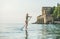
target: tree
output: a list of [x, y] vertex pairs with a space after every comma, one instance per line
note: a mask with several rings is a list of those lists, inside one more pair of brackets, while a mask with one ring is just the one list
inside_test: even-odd
[[55, 10], [54, 10], [52, 15], [55, 21], [56, 20], [60, 20], [60, 6], [55, 7]]
[[50, 14], [54, 14], [53, 13], [55, 9], [55, 6], [51, 9]]

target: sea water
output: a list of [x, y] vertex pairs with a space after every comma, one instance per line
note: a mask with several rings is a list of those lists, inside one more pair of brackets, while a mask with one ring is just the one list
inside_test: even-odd
[[[60, 39], [59, 36], [60, 38], [60, 24], [29, 24], [28, 27], [27, 33], [28, 31], [27, 35], [28, 33], [28, 39]], [[20, 23], [0, 23], [0, 39], [25, 39], [26, 34], [25, 33], [25, 28], [24, 24]]]

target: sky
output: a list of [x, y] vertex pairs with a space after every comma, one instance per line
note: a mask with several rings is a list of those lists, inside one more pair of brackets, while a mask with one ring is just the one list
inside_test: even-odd
[[51, 6], [52, 7], [58, 5], [56, 4], [60, 2], [60, 0], [0, 0], [0, 23], [24, 23], [25, 21], [25, 17], [27, 12], [31, 17], [32, 15], [31, 21], [30, 19], [30, 23], [34, 22], [38, 19], [36, 17], [40, 15], [41, 15], [42, 11], [41, 13], [41, 10], [43, 6], [47, 7], [46, 6], [50, 7]]

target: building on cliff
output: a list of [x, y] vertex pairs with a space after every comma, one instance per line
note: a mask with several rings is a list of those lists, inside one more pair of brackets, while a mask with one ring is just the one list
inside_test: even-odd
[[37, 18], [37, 22], [36, 23], [40, 24], [41, 23], [45, 23], [43, 24], [48, 23], [53, 23], [53, 17], [51, 15], [51, 10], [54, 8], [50, 7], [42, 7], [42, 15], [38, 16]]

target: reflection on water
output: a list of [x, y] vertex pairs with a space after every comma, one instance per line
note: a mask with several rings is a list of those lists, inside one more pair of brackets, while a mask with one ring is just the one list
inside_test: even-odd
[[[29, 24], [28, 28], [27, 32], [28, 30], [28, 39], [59, 39], [60, 37], [60, 24]], [[25, 29], [24, 27], [22, 31], [21, 28], [25, 25], [23, 24], [19, 24], [15, 23], [17, 24], [10, 23], [6, 24], [8, 23], [2, 24], [1, 22], [0, 27], [0, 39], [25, 39], [26, 34], [25, 33]]]

